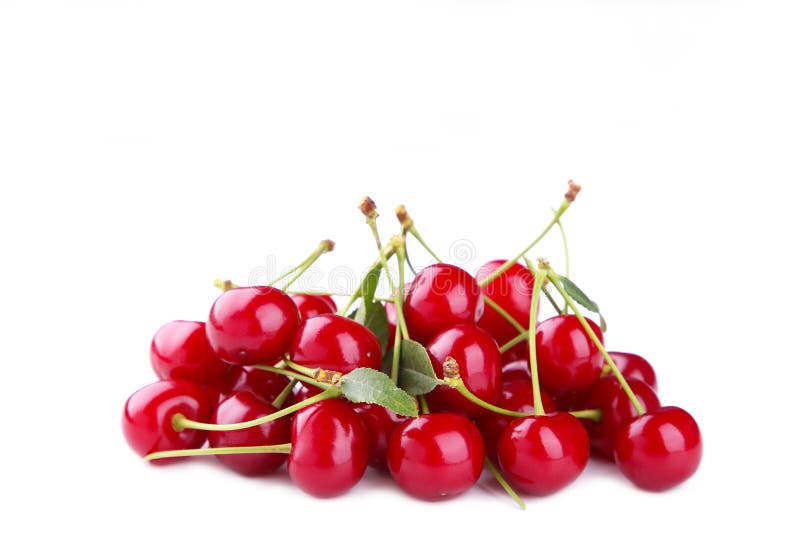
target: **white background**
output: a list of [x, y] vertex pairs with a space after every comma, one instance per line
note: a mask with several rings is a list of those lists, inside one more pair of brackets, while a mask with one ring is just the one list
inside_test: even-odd
[[[794, 184], [799, 179], [798, 11], [768, 1], [300, 1], [296, 2], [108, 1], [2, 1], [0, 5], [0, 237], [2, 245], [0, 483], [5, 491], [0, 524], [4, 533], [66, 528], [128, 532], [272, 532], [295, 527], [388, 533], [439, 528], [514, 528], [547, 532], [583, 529], [623, 532], [727, 527], [790, 529], [798, 471], [795, 417], [798, 349], [795, 318], [798, 220]], [[585, 188], [564, 219], [570, 240], [573, 278], [600, 304], [609, 322], [608, 346], [643, 354], [657, 367], [662, 401], [692, 411], [702, 427], [706, 454], [695, 478], [663, 495], [638, 491], [610, 466], [593, 463], [576, 483], [550, 498], [527, 498], [528, 511], [519, 511], [488, 477], [461, 499], [433, 504], [413, 500], [373, 471], [346, 497], [317, 500], [292, 487], [284, 475], [259, 481], [237, 477], [208, 458], [162, 469], [147, 466], [126, 447], [118, 423], [128, 394], [152, 380], [148, 359], [149, 338], [162, 323], [178, 318], [203, 320], [217, 292], [210, 284], [216, 276], [242, 281], [267, 267], [284, 268], [304, 257], [323, 237], [336, 240], [338, 249], [318, 264], [323, 273], [361, 272], [375, 254], [369, 232], [355, 206], [364, 193], [377, 199], [385, 236], [395, 231], [392, 208], [404, 201], [431, 245], [472, 271], [484, 261], [514, 254], [545, 225], [571, 177]], [[559, 241], [552, 238], [535, 251], [563, 270]], [[428, 258], [416, 247], [411, 258], [421, 266]]]

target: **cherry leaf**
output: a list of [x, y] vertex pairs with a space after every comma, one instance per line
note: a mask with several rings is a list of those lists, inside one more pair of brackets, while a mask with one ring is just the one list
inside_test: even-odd
[[381, 271], [382, 269], [380, 263], [374, 267], [366, 274], [361, 283], [360, 290], [363, 302], [362, 306], [367, 314], [375, 307], [382, 307], [380, 303], [374, 301], [374, 298], [380, 278]]
[[394, 385], [392, 381], [386, 374], [371, 368], [357, 368], [341, 378], [339, 383], [342, 391], [346, 398], [352, 402], [364, 402], [380, 405], [400, 415], [415, 417], [419, 415], [415, 399], [406, 392]]
[[566, 293], [579, 304], [588, 310], [595, 313], [599, 313], [599, 306], [593, 301], [573, 282], [564, 276], [560, 276], [559, 279], [561, 282]]
[[433, 369], [428, 353], [424, 346], [412, 340], [406, 339], [402, 341], [401, 349], [399, 374], [398, 378], [400, 387], [406, 391], [409, 395], [421, 395], [430, 392], [440, 384]]

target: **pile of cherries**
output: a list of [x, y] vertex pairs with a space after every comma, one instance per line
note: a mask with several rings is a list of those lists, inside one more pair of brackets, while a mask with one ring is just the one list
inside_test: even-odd
[[[125, 404], [122, 422], [124, 434], [133, 451], [157, 464], [168, 464], [178, 457], [214, 454], [226, 467], [245, 476], [262, 476], [277, 471], [286, 460], [288, 475], [303, 491], [322, 498], [343, 494], [360, 480], [368, 465], [388, 473], [409, 495], [434, 501], [460, 494], [474, 486], [486, 466], [511, 494], [547, 495], [564, 487], [581, 475], [591, 455], [615, 462], [625, 476], [642, 489], [662, 491], [687, 480], [698, 468], [703, 450], [696, 421], [683, 408], [660, 405], [654, 369], [644, 358], [629, 352], [605, 352], [601, 327], [582, 315], [575, 301], [589, 300], [567, 278], [557, 276], [544, 261], [536, 269], [517, 261], [493, 260], [482, 266], [474, 276], [455, 265], [438, 262], [421, 269], [407, 286], [402, 279], [405, 239], [410, 234], [426, 245], [403, 208], [402, 233], [383, 248], [375, 230], [380, 257], [375, 266], [380, 269], [394, 254], [401, 274], [390, 299], [376, 299], [365, 283], [341, 312], [330, 295], [295, 293], [272, 286], [238, 287], [228, 283], [212, 305], [206, 322], [174, 321], [161, 326], [152, 340], [150, 358], [158, 381], [135, 391]], [[391, 374], [393, 384], [375, 398], [403, 395], [403, 342], [424, 345], [435, 383], [426, 394], [411, 393], [420, 414], [397, 414], [385, 402], [352, 402], [340, 386], [354, 370], [366, 368]], [[557, 314], [539, 320], [539, 298], [548, 288], [562, 294], [561, 304], [546, 293]], [[380, 313], [346, 315], [357, 300]], [[554, 217], [555, 222], [575, 198], [571, 195]], [[363, 210], [373, 230], [376, 211]]]

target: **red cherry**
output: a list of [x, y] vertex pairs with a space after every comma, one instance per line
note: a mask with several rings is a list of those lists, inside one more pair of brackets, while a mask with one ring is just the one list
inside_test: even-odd
[[[486, 285], [482, 287], [483, 294], [491, 299], [519, 323], [527, 329], [529, 321], [531, 301], [534, 283], [534, 277], [527, 268], [519, 264], [513, 264], [504, 272]], [[478, 324], [494, 337], [499, 345], [505, 344], [519, 333], [508, 321], [492, 308], [487, 306]], [[506, 260], [494, 260], [485, 264], [478, 269], [476, 275], [477, 281], [482, 281], [504, 264]]]
[[328, 303], [332, 311], [332, 313], [336, 313], [338, 311], [338, 307], [334, 299], [329, 295], [315, 295], [319, 298], [323, 300], [327, 303]]
[[508, 425], [499, 438], [497, 452], [499, 464], [508, 481], [515, 487], [529, 494], [542, 496], [553, 493], [573, 482], [585, 468], [589, 455], [589, 440], [583, 425], [573, 416], [563, 411], [551, 415], [520, 418]]
[[[163, 380], [145, 386], [132, 394], [126, 402], [123, 410], [122, 425], [124, 435], [129, 445], [138, 455], [143, 456], [156, 452], [176, 449], [199, 448], [205, 441], [207, 432], [192, 429], [188, 429], [178, 432], [174, 429], [172, 422], [174, 416], [179, 413], [192, 420], [202, 422], [209, 422], [211, 414], [211, 404], [204, 390], [194, 383], [181, 380]], [[163, 459], [156, 462], [169, 462]]]
[[292, 294], [291, 298], [297, 306], [300, 315], [301, 321], [305, 321], [316, 316], [327, 313], [335, 313], [336, 309], [335, 305], [330, 297], [326, 297], [316, 295], [300, 294]]
[[[588, 419], [582, 420], [589, 434], [592, 449], [601, 455], [612, 460], [616, 432], [628, 422], [638, 416], [636, 409], [615, 377], [609, 376], [597, 381], [589, 392], [588, 398], [585, 402], [586, 408], [600, 408], [602, 412], [602, 418], [600, 422], [596, 423]], [[635, 379], [628, 379], [627, 381], [632, 391], [639, 401], [645, 412], [650, 412], [659, 408], [661, 404], [655, 392], [645, 382]]]
[[291, 436], [292, 449], [288, 459], [288, 471], [291, 478], [303, 491], [318, 497], [332, 497], [346, 492], [360, 480], [366, 468], [369, 454], [369, 437], [362, 421], [349, 404], [339, 399], [328, 399], [306, 407], [296, 412], [292, 425]]
[[[233, 431], [218, 431], [210, 432], [208, 438], [211, 447], [233, 447], [287, 444], [290, 440], [290, 418], [283, 417], [251, 428]], [[212, 422], [218, 424], [227, 424], [238, 423], [262, 417], [276, 412], [276, 408], [249, 392], [239, 391], [223, 400], [217, 408]], [[217, 455], [218, 459], [228, 467], [244, 475], [251, 476], [263, 475], [275, 470], [284, 462], [286, 455], [279, 453], [256, 453], [252, 454], [229, 454]]]
[[169, 322], [159, 328], [151, 342], [150, 359], [153, 370], [159, 379], [185, 379], [200, 385], [209, 385], [222, 377], [230, 366], [217, 357], [208, 342], [205, 332], [205, 324], [201, 322], [177, 320]]
[[368, 328], [348, 318], [333, 314], [326, 314], [309, 319], [301, 327], [296, 336], [291, 349], [292, 360], [296, 363], [312, 368], [318, 368], [346, 373], [358, 367], [380, 368], [382, 355], [380, 343], [377, 338]]
[[501, 354], [503, 363], [509, 363], [513, 361], [529, 361], [530, 352], [529, 343], [525, 341], [516, 344]]
[[272, 403], [290, 382], [288, 377], [265, 370], [251, 367], [234, 366], [218, 384], [219, 397], [227, 397], [236, 392], [250, 392], [266, 403]]
[[484, 305], [480, 288], [476, 280], [464, 270], [453, 265], [440, 263], [428, 266], [419, 272], [406, 292], [403, 311], [410, 335], [415, 340], [426, 345], [434, 336], [444, 329], [463, 324], [475, 324], [482, 316]]
[[390, 438], [387, 451], [387, 461], [390, 473], [400, 486], [410, 495], [427, 500], [438, 500], [458, 495], [470, 489], [478, 480], [482, 471], [485, 451], [479, 430], [466, 418], [458, 414], [434, 413], [411, 419], [396, 428]]
[[531, 379], [530, 365], [529, 361], [523, 360], [515, 360], [503, 364], [502, 369], [502, 377], [503, 381], [520, 380], [525, 380], [530, 381]]
[[396, 332], [397, 324], [397, 313], [396, 308], [393, 302], [385, 302], [384, 306], [387, 316], [388, 324], [387, 347], [393, 347]]
[[655, 371], [649, 362], [644, 358], [638, 355], [631, 353], [609, 351], [609, 354], [622, 375], [627, 379], [637, 379], [644, 382], [655, 392], [657, 392], [657, 381]]
[[392, 411], [377, 404], [360, 403], [353, 406], [368, 431], [370, 447], [369, 465], [378, 469], [387, 470], [386, 455], [389, 438], [396, 427], [409, 419], [409, 417], [399, 415]]
[[[436, 375], [442, 377], [444, 361], [450, 356], [458, 363], [461, 377], [467, 389], [483, 400], [492, 404], [496, 403], [502, 390], [500, 356], [499, 350], [495, 341], [488, 333], [474, 325], [460, 325], [444, 330], [431, 341], [427, 348]], [[439, 386], [426, 396], [431, 408], [437, 411], [450, 411], [474, 417], [484, 414], [485, 410], [464, 397], [456, 390], [448, 386]]]
[[287, 352], [300, 323], [299, 313], [297, 307], [289, 296], [276, 288], [264, 286], [233, 288], [220, 295], [212, 306], [206, 328], [207, 337], [212, 347], [220, 358], [229, 363], [241, 365], [265, 364], [270, 365], [277, 363]]
[[[496, 405], [502, 408], [514, 411], [533, 414], [534, 413], [532, 384], [529, 378], [525, 380], [504, 380], [502, 394]], [[495, 462], [497, 443], [500, 435], [507, 426], [517, 418], [491, 412], [485, 412], [485, 414], [478, 418], [475, 422], [482, 434], [488, 455]], [[546, 413], [551, 413], [556, 411], [555, 403], [546, 391], [540, 390], [542, 398], [543, 407]]]
[[[540, 382], [549, 391], [556, 395], [574, 390], [586, 390], [598, 379], [601, 373], [604, 360], [603, 356], [586, 333], [575, 315], [559, 315], [547, 319], [538, 324], [536, 334], [537, 354]], [[600, 328], [592, 321], [586, 320], [602, 344], [603, 338]]]
[[663, 491], [683, 482], [692, 476], [698, 468], [702, 457], [702, 441], [699, 428], [693, 417], [683, 409], [671, 405], [654, 410], [631, 421], [617, 431], [614, 448], [615, 461], [625, 476], [640, 488], [653, 491]]

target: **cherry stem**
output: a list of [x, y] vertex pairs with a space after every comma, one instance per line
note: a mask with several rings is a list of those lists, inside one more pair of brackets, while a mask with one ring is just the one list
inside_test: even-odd
[[441, 259], [431, 248], [424, 240], [414, 225], [409, 228], [409, 231], [423, 248], [439, 263], [444, 263]]
[[[402, 334], [404, 340], [410, 338], [404, 314], [404, 283], [405, 273], [404, 268], [406, 256], [405, 243], [404, 237], [396, 236], [392, 240], [392, 245], [396, 253], [398, 261], [398, 287], [392, 290], [393, 299], [397, 316], [397, 325]], [[387, 269], [387, 277], [390, 274]]]
[[323, 240], [313, 252], [302, 262], [297, 266], [283, 274], [277, 279], [272, 281], [269, 285], [272, 286], [279, 281], [293, 273], [295, 274], [287, 281], [283, 285], [282, 290], [286, 291], [290, 285], [296, 281], [302, 274], [308, 270], [319, 257], [327, 252], [332, 251], [334, 247], [333, 241], [329, 240]]
[[261, 365], [253, 365], [254, 368], [272, 372], [281, 375], [315, 386], [322, 389], [326, 389], [332, 386], [330, 385], [316, 380], [304, 374], [289, 370], [273, 366]]
[[492, 299], [485, 294], [483, 294], [483, 299], [485, 303], [500, 315], [520, 333], [527, 333], [524, 327], [518, 322], [504, 309]]
[[381, 258], [389, 258], [395, 253], [390, 244], [389, 246], [383, 248], [379, 257], [368, 269], [365, 276], [354, 293], [350, 297], [346, 305], [337, 314], [344, 316], [348, 315], [349, 310], [356, 301], [356, 300], [362, 296], [362, 289], [366, 280], [366, 279], [375, 268], [382, 265]]
[[455, 389], [463, 396], [475, 404], [489, 411], [502, 415], [513, 417], [527, 417], [532, 414], [528, 413], [509, 410], [492, 404], [478, 397], [468, 389], [461, 378], [454, 378], [452, 379], [446, 379], [444, 383]]
[[582, 314], [576, 304], [565, 290], [560, 281], [560, 277], [553, 270], [547, 270], [547, 277], [553, 284], [562, 296], [567, 304], [581, 324], [587, 334], [598, 349], [603, 355], [606, 363], [609, 367], [625, 392], [640, 417], [645, 411], [638, 399], [599, 339]]
[[500, 352], [503, 353], [520, 343], [529, 339], [529, 333], [526, 329], [517, 335], [499, 348]]
[[286, 366], [295, 371], [306, 376], [313, 378], [315, 374], [315, 370], [292, 361], [288, 356], [285, 356], [282, 362]]
[[143, 458], [148, 461], [167, 458], [228, 454], [278, 453], [287, 454], [291, 452], [291, 443], [284, 444], [253, 446], [192, 449], [184, 449], [161, 451], [147, 455]]
[[417, 398], [419, 402], [420, 406], [420, 412], [423, 414], [429, 414], [430, 412], [426, 399], [424, 395], [418, 395]]
[[400, 329], [396, 328], [395, 332], [393, 349], [391, 373], [390, 376], [394, 384], [397, 385], [399, 378], [399, 365], [401, 353], [402, 339], [402, 335]]
[[536, 271], [529, 260], [525, 257], [525, 261], [531, 273], [534, 277], [534, 285], [531, 303], [529, 323], [529, 354], [534, 407], [534, 415], [538, 416], [545, 415], [543, 407], [539, 381], [536, 348], [536, 337], [537, 315], [540, 297], [542, 288], [547, 277], [545, 271]]
[[602, 415], [602, 410], [598, 408], [596, 409], [589, 409], [572, 411], [568, 412], [573, 416], [577, 418], [589, 419], [595, 422], [600, 422]]
[[220, 424], [204, 423], [191, 420], [179, 413], [174, 415], [172, 419], [172, 426], [176, 432], [180, 432], [186, 429], [192, 429], [212, 431], [229, 431], [240, 430], [257, 426], [280, 418], [295, 412], [305, 407], [320, 401], [337, 397], [342, 394], [340, 387], [331, 387], [318, 394], [285, 408], [263, 417], [244, 422], [228, 424]]
[[282, 407], [286, 400], [293, 390], [298, 381], [296, 378], [292, 378], [275, 399], [271, 403], [274, 408], [279, 409]]
[[214, 279], [213, 285], [221, 291], [224, 292], [234, 288], [239, 288], [240, 286], [236, 284], [229, 280]]
[[526, 505], [504, 478], [500, 472], [491, 461], [487, 455], [484, 459], [484, 463], [500, 485], [506, 492], [517, 504], [522, 510], [526, 510]]
[[[546, 286], [541, 289], [545, 295], [550, 303], [553, 307], [558, 315], [566, 313], [558, 304], [550, 293]], [[565, 308], [566, 310], [566, 303]]]
[[564, 255], [565, 266], [564, 270], [566, 278], [569, 278], [570, 267], [569, 256], [569, 251], [567, 237], [565, 230], [562, 223], [559, 218], [556, 223], [558, 227], [561, 237], [563, 247]]

